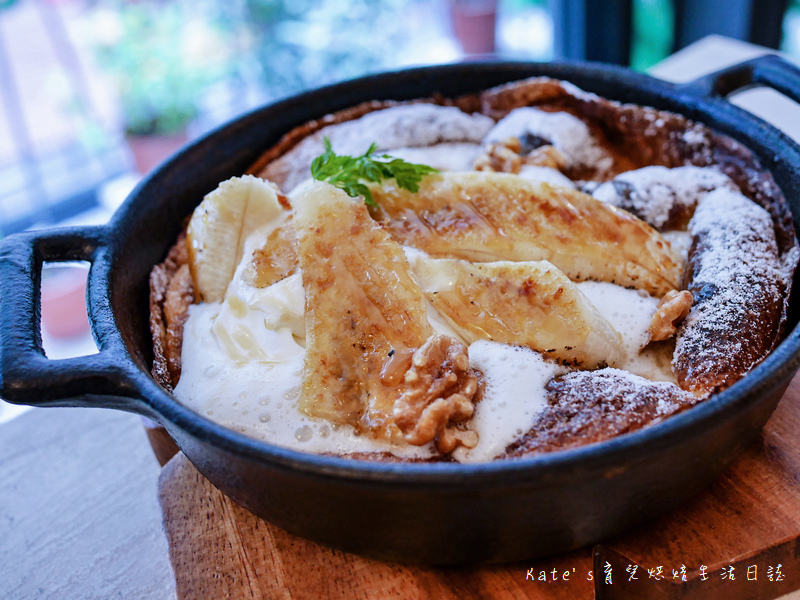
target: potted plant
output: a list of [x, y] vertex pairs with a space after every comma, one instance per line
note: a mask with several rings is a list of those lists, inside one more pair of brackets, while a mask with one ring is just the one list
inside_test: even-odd
[[225, 78], [229, 74], [230, 55], [224, 32], [202, 8], [203, 2], [147, 0], [100, 0], [94, 7], [92, 28], [98, 63], [112, 79], [118, 93], [125, 132], [140, 174], [145, 173], [185, 142], [187, 125], [199, 114], [204, 92], [213, 84]]
[[472, 55], [483, 54], [491, 54], [495, 52], [496, 48], [495, 32], [497, 23], [498, 0], [450, 0], [449, 4], [453, 25], [454, 32], [465, 53]]

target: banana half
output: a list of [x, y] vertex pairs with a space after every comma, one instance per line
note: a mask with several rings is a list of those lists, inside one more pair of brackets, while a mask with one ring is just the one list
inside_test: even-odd
[[279, 201], [275, 188], [271, 183], [250, 175], [235, 177], [222, 183], [212, 192], [207, 195], [193, 213], [187, 229], [187, 244], [189, 255], [189, 262], [195, 289], [203, 302], [221, 301], [242, 257], [245, 239], [257, 229], [283, 218], [288, 214]]
[[621, 336], [578, 288], [559, 270], [547, 261], [472, 263], [463, 260], [418, 258], [412, 264], [413, 271], [433, 306], [446, 318], [451, 326], [469, 343], [482, 339], [525, 346], [566, 363], [587, 368], [616, 364], [624, 357]]
[[370, 217], [363, 202], [326, 183], [315, 182], [291, 195], [306, 302], [306, 354], [299, 406], [306, 414], [353, 426], [373, 436], [389, 439], [402, 439], [393, 417], [393, 406], [403, 379], [389, 380], [381, 374], [390, 357], [402, 357], [421, 347], [433, 333], [427, 318], [425, 295], [411, 274], [408, 262], [400, 245]]
[[678, 288], [682, 269], [679, 258], [660, 234], [647, 224], [623, 210], [605, 204], [576, 190], [552, 186], [544, 182], [532, 182], [511, 174], [484, 172], [466, 172], [424, 177], [416, 194], [400, 188], [392, 180], [370, 189], [378, 206], [372, 213], [400, 243], [418, 248], [435, 257], [463, 259], [476, 262], [548, 260], [574, 281], [597, 280], [643, 290], [660, 298], [669, 291]]

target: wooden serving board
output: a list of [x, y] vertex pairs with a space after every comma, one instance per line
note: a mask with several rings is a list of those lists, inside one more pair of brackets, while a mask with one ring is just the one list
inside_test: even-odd
[[[326, 548], [289, 534], [234, 504], [201, 476], [181, 453], [175, 456], [164, 468], [159, 481], [159, 496], [179, 600], [297, 598], [338, 598], [547, 599], [722, 598], [775, 599], [800, 588], [800, 375], [793, 382], [762, 434], [762, 440], [742, 456], [717, 482], [683, 509], [604, 544], [551, 558], [498, 566], [463, 568], [432, 568], [385, 563]], [[789, 596], [800, 600], [800, 591]]]

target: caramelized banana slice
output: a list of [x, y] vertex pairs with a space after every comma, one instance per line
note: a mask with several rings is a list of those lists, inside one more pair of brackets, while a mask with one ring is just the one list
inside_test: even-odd
[[425, 297], [421, 288], [412, 278], [403, 250], [369, 215], [364, 203], [325, 183], [314, 183], [293, 195], [294, 219], [306, 298], [306, 332], [307, 348], [299, 407], [308, 415], [355, 426], [377, 437], [403, 439], [393, 420], [393, 404], [398, 394], [404, 370], [396, 377], [382, 377], [382, 371], [390, 356], [406, 356], [423, 345], [432, 332], [427, 320]]
[[187, 230], [189, 262], [195, 289], [202, 301], [216, 302], [222, 299], [242, 256], [244, 243], [248, 236], [260, 227], [283, 218], [288, 214], [282, 207], [272, 184], [251, 175], [235, 177], [220, 184], [217, 189], [207, 195], [192, 215]]
[[293, 223], [290, 217], [285, 222], [268, 236], [264, 246], [254, 251], [251, 261], [244, 273], [244, 278], [247, 283], [257, 288], [265, 288], [295, 273], [299, 266], [299, 258], [297, 254], [297, 241]]
[[644, 290], [658, 298], [679, 285], [681, 267], [678, 258], [661, 235], [648, 225], [624, 211], [607, 205], [581, 192], [530, 181], [505, 173], [474, 172], [470, 173], [445, 173], [424, 178], [417, 194], [396, 187], [393, 180], [371, 189], [379, 208], [373, 209], [373, 217], [382, 222], [398, 242], [416, 247], [435, 257], [459, 258], [479, 262], [503, 260], [522, 261], [548, 260], [573, 280], [599, 280]]
[[547, 261], [531, 262], [514, 262], [470, 263], [462, 260], [417, 258], [411, 266], [433, 306], [447, 318], [452, 327], [469, 343], [482, 339], [527, 346], [548, 356], [588, 368], [604, 365], [615, 365], [622, 357], [622, 341], [619, 334], [600, 314], [581, 291], [560, 271]]

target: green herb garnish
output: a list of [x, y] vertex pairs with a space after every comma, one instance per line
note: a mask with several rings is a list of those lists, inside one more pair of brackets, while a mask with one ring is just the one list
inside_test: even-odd
[[362, 196], [368, 206], [378, 207], [369, 188], [364, 182], [379, 183], [386, 179], [395, 179], [399, 187], [417, 193], [422, 176], [438, 172], [435, 168], [426, 165], [410, 163], [398, 158], [394, 158], [385, 154], [376, 156], [377, 144], [373, 143], [363, 155], [356, 157], [334, 154], [328, 137], [323, 137], [324, 153], [314, 159], [311, 166], [312, 177], [319, 181], [325, 181], [344, 191], [351, 197]]

